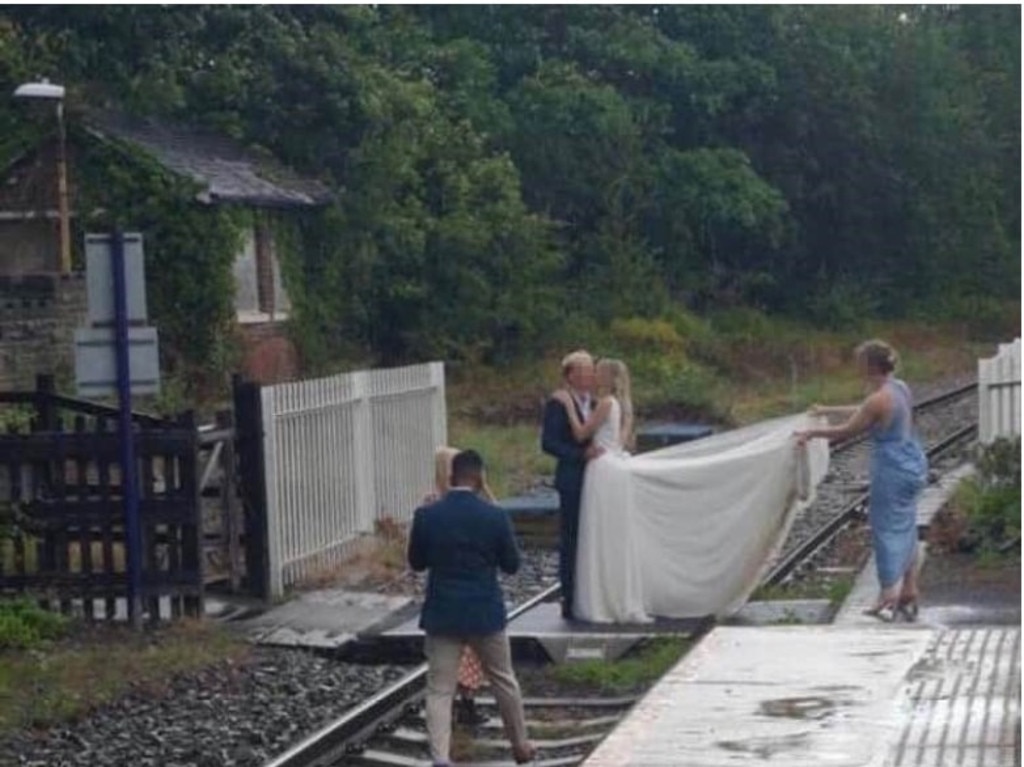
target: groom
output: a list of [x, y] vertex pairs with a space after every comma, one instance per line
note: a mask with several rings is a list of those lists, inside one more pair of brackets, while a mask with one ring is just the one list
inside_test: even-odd
[[[560, 500], [560, 527], [559, 572], [562, 594], [562, 617], [572, 619], [580, 507], [585, 466], [587, 461], [601, 454], [601, 449], [588, 441], [580, 445], [574, 439], [566, 407], [558, 399], [551, 398], [545, 404], [541, 445], [543, 451], [557, 458], [555, 484]], [[567, 355], [562, 362], [563, 379], [575, 405], [580, 421], [586, 421], [592, 407], [591, 393], [594, 383], [594, 361], [588, 352], [580, 350]]]

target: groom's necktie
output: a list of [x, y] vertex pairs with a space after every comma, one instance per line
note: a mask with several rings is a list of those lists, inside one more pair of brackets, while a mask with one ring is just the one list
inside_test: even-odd
[[585, 421], [589, 418], [591, 401], [589, 397], [574, 397], [575, 401], [581, 415], [582, 420]]

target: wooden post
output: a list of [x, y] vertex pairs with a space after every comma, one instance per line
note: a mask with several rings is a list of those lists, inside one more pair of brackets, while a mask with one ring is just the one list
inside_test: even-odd
[[266, 488], [263, 442], [263, 424], [260, 386], [235, 374], [232, 381], [235, 422], [235, 447], [238, 458], [240, 486], [243, 516], [246, 585], [251, 594], [261, 599], [267, 599], [269, 595]]

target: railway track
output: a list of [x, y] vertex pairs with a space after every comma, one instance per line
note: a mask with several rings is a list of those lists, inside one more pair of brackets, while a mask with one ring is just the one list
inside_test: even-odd
[[[265, 765], [269, 767], [422, 767], [430, 763], [424, 759], [426, 738], [422, 709], [427, 668], [425, 663]], [[867, 496], [861, 474], [866, 473], [866, 447], [862, 440], [838, 445], [833, 449], [833, 469], [819, 490], [819, 500], [803, 514], [764, 583], [782, 583], [802, 564], [812, 558], [866, 508]], [[540, 753], [537, 767], [569, 767], [580, 764], [601, 739], [607, 735], [635, 701], [635, 697], [601, 696], [582, 698], [527, 698], [524, 702], [531, 733]], [[976, 428], [976, 388], [972, 383], [922, 402], [915, 407], [915, 418], [932, 461], [974, 435]], [[511, 764], [493, 700], [478, 697], [478, 705], [489, 714], [487, 721], [478, 727], [473, 752], [481, 757], [472, 764], [499, 766]], [[510, 620], [559, 595], [559, 587], [555, 584], [508, 612]], [[968, 419], [972, 422], [949, 429], [949, 423]]]
[[[805, 563], [810, 561], [852, 522], [865, 516], [868, 502], [867, 485], [867, 462], [869, 449], [865, 439], [856, 439], [833, 446], [829, 477], [818, 487], [818, 499], [794, 524], [794, 528], [764, 580], [765, 585], [777, 585], [785, 582]], [[977, 384], [970, 383], [923, 401], [915, 406], [915, 423], [923, 441], [933, 470], [960, 446], [973, 439], [977, 431]]]

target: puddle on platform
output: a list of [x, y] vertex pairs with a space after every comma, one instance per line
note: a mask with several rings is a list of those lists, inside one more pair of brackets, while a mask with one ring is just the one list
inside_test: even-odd
[[809, 747], [811, 732], [800, 732], [778, 737], [764, 737], [752, 738], [747, 740], [719, 741], [716, 745], [727, 751], [752, 754], [765, 760], [771, 759], [780, 754], [797, 751], [804, 751]]
[[772, 717], [779, 717], [806, 720], [820, 720], [831, 716], [837, 708], [837, 703], [829, 698], [813, 696], [804, 696], [761, 701], [759, 708], [761, 714]]

